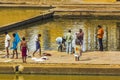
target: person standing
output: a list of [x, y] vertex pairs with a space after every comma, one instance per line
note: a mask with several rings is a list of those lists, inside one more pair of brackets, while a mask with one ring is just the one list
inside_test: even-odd
[[33, 57], [35, 53], [39, 50], [39, 54], [41, 57], [41, 49], [39, 37], [40, 39], [41, 35], [42, 34], [39, 34], [35, 36], [35, 39], [36, 49], [33, 53]]
[[9, 36], [8, 32], [5, 32], [5, 47], [7, 54], [7, 58], [9, 58], [9, 53], [10, 41], [11, 37]]
[[22, 41], [20, 45], [20, 49], [22, 53], [22, 57], [23, 63], [26, 63], [27, 51], [28, 47], [27, 46], [27, 42], [25, 40], [25, 36], [24, 38], [23, 36]]
[[14, 39], [13, 38], [12, 48], [10, 49], [13, 49], [13, 54], [12, 58], [14, 58], [15, 53], [16, 55], [16, 59], [18, 59], [18, 55], [17, 48], [19, 41], [20, 43], [20, 38], [18, 34], [19, 33], [13, 33], [13, 37]]
[[97, 38], [98, 38], [99, 46], [99, 51], [103, 51], [103, 45], [102, 41], [104, 33], [104, 31], [101, 25], [98, 25]]
[[75, 49], [75, 60], [78, 61], [79, 61], [80, 56], [82, 56], [82, 51], [80, 41], [77, 36], [77, 32], [76, 34], [75, 45], [74, 51]]
[[71, 30], [68, 30], [68, 32], [65, 37], [66, 41], [66, 51], [68, 54], [72, 54], [72, 43], [73, 37], [71, 33]]
[[79, 33], [77, 33], [77, 38], [79, 39], [81, 47], [83, 45], [84, 33], [81, 28], [80, 30], [79, 28]]

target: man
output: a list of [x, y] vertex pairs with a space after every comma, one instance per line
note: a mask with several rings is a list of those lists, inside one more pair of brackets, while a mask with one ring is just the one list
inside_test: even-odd
[[7, 58], [9, 58], [9, 53], [10, 41], [11, 37], [9, 36], [8, 32], [5, 32], [5, 47], [7, 54]]
[[102, 51], [103, 51], [103, 45], [102, 41], [104, 33], [104, 31], [101, 25], [98, 25], [98, 29], [97, 36], [99, 43], [99, 50]]
[[64, 50], [65, 46], [65, 42], [66, 40], [62, 37], [58, 37], [56, 38], [56, 42], [58, 45], [58, 51], [62, 51], [61, 52]]
[[68, 54], [72, 54], [72, 43], [73, 37], [71, 33], [71, 30], [68, 30], [68, 34], [67, 32], [65, 39], [66, 37], [66, 51]]
[[79, 53], [79, 57], [82, 56], [82, 50], [83, 44], [84, 34], [82, 30], [83, 29], [79, 29], [79, 33], [76, 33], [76, 37], [75, 44], [76, 44], [75, 49], [75, 53]]
[[79, 39], [80, 43], [80, 45], [83, 45], [83, 42], [84, 34], [82, 30], [83, 29], [79, 29], [79, 33], [77, 33], [77, 38]]
[[62, 37], [58, 37], [56, 38], [56, 42], [58, 45], [58, 51], [61, 51], [62, 53]]
[[33, 57], [35, 53], [39, 50], [39, 53], [41, 57], [41, 48], [40, 44], [39, 40], [40, 42], [39, 37], [41, 37], [41, 34], [37, 34], [39, 35], [35, 36], [36, 49], [33, 53]]

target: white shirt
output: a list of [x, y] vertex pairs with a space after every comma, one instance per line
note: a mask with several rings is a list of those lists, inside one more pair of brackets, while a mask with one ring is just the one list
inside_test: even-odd
[[8, 47], [10, 39], [12, 38], [7, 34], [5, 38], [5, 47]]
[[36, 34], [35, 39], [35, 41], [38, 41], [38, 36]]
[[62, 37], [57, 37], [56, 40], [57, 44], [63, 43], [62, 42]]

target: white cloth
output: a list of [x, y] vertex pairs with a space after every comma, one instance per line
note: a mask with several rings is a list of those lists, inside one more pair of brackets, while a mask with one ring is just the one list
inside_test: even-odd
[[77, 37], [76, 38], [77, 31], [75, 34], [74, 32], [72, 43], [72, 47], [75, 48], [76, 44], [75, 45], [75, 41]]
[[5, 38], [5, 48], [8, 47], [10, 39], [12, 38], [7, 34]]
[[62, 42], [62, 37], [57, 37], [56, 40], [57, 44], [61, 44]]
[[[45, 61], [45, 59], [43, 59], [44, 57], [43, 58], [36, 58], [36, 57], [32, 58], [33, 61], [35, 61], [35, 62], [42, 62]], [[46, 60], [47, 60], [47, 59]]]
[[38, 35], [35, 36], [35, 41], [38, 41], [39, 37], [38, 39]]

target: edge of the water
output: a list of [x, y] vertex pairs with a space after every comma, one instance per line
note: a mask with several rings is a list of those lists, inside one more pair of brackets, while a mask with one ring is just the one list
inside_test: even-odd
[[17, 73], [24, 74], [59, 74], [63, 75], [61, 74], [76, 75], [120, 75], [120, 65], [116, 64], [80, 64], [76, 63], [78, 64], [74, 63], [25, 63], [27, 64], [21, 63], [0, 63], [1, 64], [0, 67], [0, 74], [13, 74]]
[[[66, 63], [61, 64], [59, 63], [50, 63], [52, 64], [46, 63], [47, 64], [43, 63], [35, 63], [37, 64], [33, 63], [22, 64], [20, 63], [0, 63], [1, 64], [0, 67], [0, 71], [1, 75], [3, 73], [7, 73], [9, 74], [14, 73], [12, 74], [16, 73], [29, 74], [83, 74], [83, 75], [85, 74], [90, 75], [88, 74], [99, 75], [120, 75], [120, 65], [114, 64], [102, 64], [104, 65], [98, 64], [84, 64]], [[8, 29], [8, 25], [7, 28], [5, 29]]]

